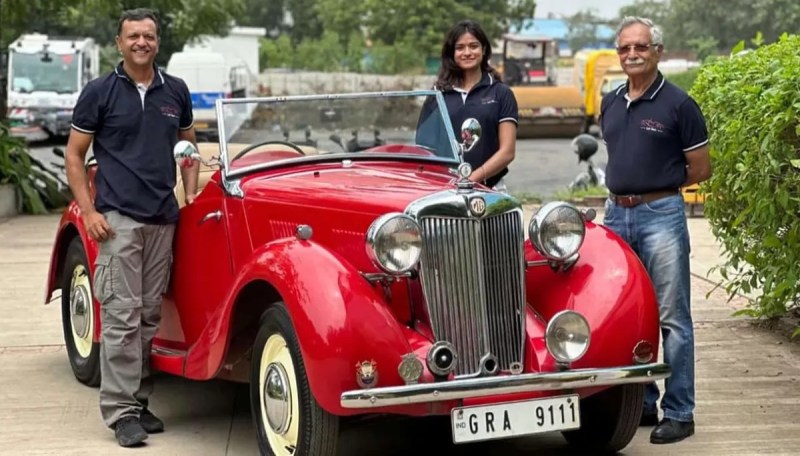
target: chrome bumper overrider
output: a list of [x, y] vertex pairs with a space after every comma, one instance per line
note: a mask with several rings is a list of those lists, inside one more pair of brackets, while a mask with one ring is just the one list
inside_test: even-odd
[[370, 408], [452, 400], [484, 396], [539, 391], [544, 391], [650, 382], [667, 378], [671, 373], [671, 369], [666, 363], [651, 364], [613, 368], [571, 370], [559, 372], [538, 373], [463, 379], [448, 381], [347, 391], [341, 394], [340, 403], [343, 408]]

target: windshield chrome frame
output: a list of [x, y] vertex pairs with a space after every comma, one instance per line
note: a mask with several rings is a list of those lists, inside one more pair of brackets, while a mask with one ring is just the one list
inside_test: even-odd
[[412, 90], [404, 91], [363, 92], [320, 95], [306, 95], [284, 96], [217, 99], [215, 108], [217, 119], [217, 126], [219, 138], [221, 172], [224, 185], [227, 187], [231, 180], [237, 180], [247, 174], [256, 171], [297, 164], [343, 160], [362, 160], [396, 158], [401, 157], [405, 159], [410, 156], [394, 153], [380, 153], [360, 154], [344, 152], [274, 161], [268, 163], [252, 165], [231, 171], [228, 159], [227, 138], [225, 134], [225, 117], [222, 110], [225, 105], [256, 103], [266, 103], [298, 100], [302, 101], [370, 98], [385, 97], [434, 96], [444, 121], [446, 130], [450, 138], [453, 158], [415, 156], [414, 160], [457, 165], [464, 161], [459, 151], [459, 146], [453, 129], [442, 93], [435, 90]]

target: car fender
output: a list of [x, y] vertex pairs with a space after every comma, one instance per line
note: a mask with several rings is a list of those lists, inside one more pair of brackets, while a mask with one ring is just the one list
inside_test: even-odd
[[[590, 346], [585, 355], [572, 366], [576, 368], [628, 365], [633, 364], [633, 350], [640, 341], [647, 341], [652, 344], [654, 361], [658, 357], [659, 337], [659, 313], [655, 291], [646, 270], [636, 254], [621, 238], [604, 226], [588, 223], [584, 242], [580, 250], [580, 257], [574, 265], [565, 271], [557, 271], [548, 266], [536, 266], [529, 269], [526, 279], [529, 303], [544, 320], [544, 325], [528, 325], [529, 331], [542, 332], [555, 314], [563, 310], [575, 310], [586, 318], [591, 330]], [[529, 262], [543, 259], [527, 244], [526, 258]], [[545, 357], [549, 356], [540, 345], [537, 355], [540, 365], [552, 364]], [[529, 334], [529, 337], [541, 337], [545, 334]]]
[[354, 412], [340, 408], [340, 392], [358, 388], [356, 377], [356, 362], [374, 361], [378, 372], [377, 385], [382, 386], [403, 384], [396, 369], [404, 355], [412, 351], [400, 325], [383, 299], [381, 287], [373, 287], [360, 273], [334, 252], [312, 241], [285, 238], [265, 245], [256, 250], [237, 275], [226, 305], [220, 307], [218, 313], [210, 318], [210, 325], [189, 353], [186, 365], [186, 376], [192, 378], [210, 378], [220, 369], [228, 341], [228, 336], [235, 305], [240, 292], [252, 281], [266, 281], [277, 291], [288, 310], [297, 335], [312, 393], [324, 409], [335, 414], [349, 414]]
[[[95, 259], [97, 255], [98, 247], [97, 243], [91, 239], [85, 229], [79, 209], [76, 203], [72, 202], [63, 213], [58, 225], [51, 255], [44, 298], [45, 304], [51, 304], [52, 300], [52, 294], [60, 285], [63, 264], [69, 244], [73, 238], [78, 235], [81, 239], [91, 275], [93, 276], [95, 267]], [[95, 325], [93, 338], [93, 342], [99, 342], [101, 331], [100, 325]], [[95, 321], [99, 321], [99, 303], [95, 298], [94, 312]]]

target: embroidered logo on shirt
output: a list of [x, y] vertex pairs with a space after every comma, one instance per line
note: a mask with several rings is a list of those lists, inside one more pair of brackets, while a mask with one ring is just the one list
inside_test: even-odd
[[172, 106], [166, 105], [160, 108], [162, 115], [169, 117], [176, 118], [180, 118], [180, 115], [178, 109]]
[[650, 119], [641, 120], [640, 127], [642, 130], [660, 133], [665, 133], [665, 126], [656, 120]]
[[481, 104], [492, 104], [497, 103], [496, 99], [494, 98], [486, 97], [481, 99]]

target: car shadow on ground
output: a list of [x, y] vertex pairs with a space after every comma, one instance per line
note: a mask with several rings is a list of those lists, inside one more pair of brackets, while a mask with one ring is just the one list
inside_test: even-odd
[[[381, 416], [376, 417], [348, 419], [342, 422], [337, 454], [351, 456], [369, 456], [373, 455], [390, 456], [419, 456], [432, 454], [441, 455], [476, 456], [498, 455], [509, 456], [528, 456], [532, 454], [539, 456], [574, 456], [587, 454], [571, 448], [559, 433], [551, 433], [538, 436], [464, 444], [453, 444], [448, 416], [427, 417]], [[217, 388], [231, 388], [235, 397], [234, 420], [247, 420], [248, 432], [255, 443], [255, 432], [250, 421], [251, 411], [249, 401], [249, 390], [247, 385], [220, 384]], [[235, 436], [240, 438], [243, 434], [239, 433]]]

